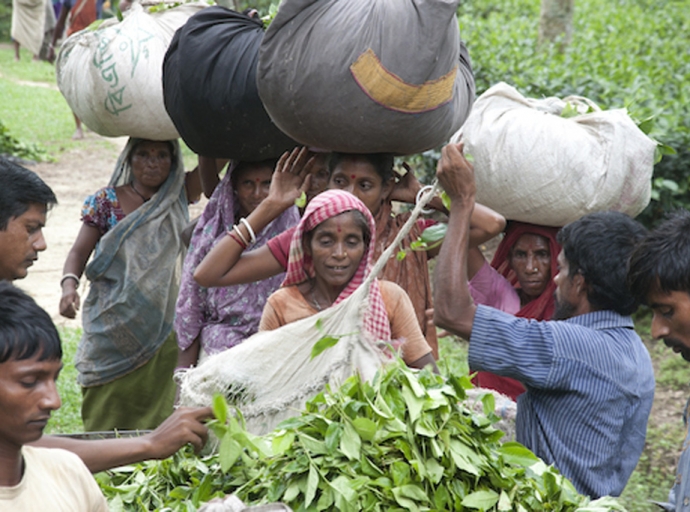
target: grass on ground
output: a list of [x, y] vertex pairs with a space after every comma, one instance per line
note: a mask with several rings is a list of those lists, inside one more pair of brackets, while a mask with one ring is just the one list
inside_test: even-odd
[[63, 351], [63, 368], [58, 379], [58, 389], [62, 402], [61, 408], [53, 413], [45, 430], [46, 434], [83, 432], [83, 424], [81, 418], [81, 410], [82, 396], [81, 389], [77, 381], [77, 371], [74, 364], [76, 349], [82, 333], [81, 329], [57, 327], [61, 338]]
[[[55, 67], [44, 61], [34, 61], [28, 51], [22, 50], [20, 62], [14, 61], [14, 51], [10, 45], [0, 45], [0, 113], [0, 120], [8, 129], [11, 135], [23, 142], [38, 144], [43, 147], [56, 159], [64, 152], [90, 144], [101, 144], [111, 147], [107, 140], [80, 140], [76, 141], [71, 139], [75, 129], [75, 123], [71, 109], [57, 87]], [[185, 167], [188, 171], [197, 165], [197, 157], [180, 138]]]

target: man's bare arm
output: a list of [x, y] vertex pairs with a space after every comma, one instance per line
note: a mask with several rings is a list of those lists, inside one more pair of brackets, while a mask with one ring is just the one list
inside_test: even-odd
[[440, 252], [434, 274], [434, 321], [436, 325], [468, 340], [471, 334], [474, 316], [476, 309], [469, 292], [467, 272], [470, 230], [470, 221], [474, 207], [476, 189], [473, 168], [462, 154], [462, 144], [449, 144], [442, 149], [442, 156], [437, 169], [437, 177], [451, 200], [447, 234]]
[[31, 445], [49, 448], [61, 448], [77, 454], [83, 461], [92, 473], [151, 459], [164, 459], [171, 456], [187, 444], [192, 444], [196, 451], [200, 451], [207, 439], [208, 432], [203, 422], [214, 417], [210, 407], [202, 408], [179, 408], [154, 431], [141, 437], [97, 440], [81, 440], [56, 436], [45, 436]]

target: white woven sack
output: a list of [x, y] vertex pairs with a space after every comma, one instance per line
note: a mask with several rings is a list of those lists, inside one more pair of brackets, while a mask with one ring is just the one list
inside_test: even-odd
[[134, 3], [121, 22], [114, 18], [106, 20], [95, 30], [86, 29], [70, 36], [62, 46], [56, 64], [57, 82], [59, 88], [73, 112], [93, 131], [105, 136], [130, 136], [156, 140], [168, 140], [178, 138], [178, 133], [164, 106], [162, 87], [162, 65], [165, 54], [175, 31], [207, 4], [200, 2], [180, 6], [148, 15], [138, 3]]
[[[494, 209], [509, 219], [549, 226], [562, 226], [594, 211], [617, 210], [634, 217], [642, 211], [650, 201], [652, 176], [656, 143], [645, 135], [630, 118], [625, 109], [601, 111], [590, 101], [581, 97], [533, 99], [523, 97], [516, 89], [504, 83], [499, 83], [488, 90], [477, 99], [470, 115], [462, 129], [454, 135], [453, 141], [464, 140], [466, 152], [473, 156], [477, 187], [477, 201]], [[568, 102], [583, 113], [591, 105], [596, 111], [565, 118], [560, 115]]]
[[[393, 241], [380, 256], [363, 284], [344, 301], [317, 314], [283, 326], [276, 330], [260, 332], [252, 336], [239, 345], [204, 360], [198, 367], [176, 373], [176, 379], [180, 386], [180, 404], [188, 406], [207, 406], [212, 404], [214, 394], [219, 393], [225, 396], [231, 404], [239, 407], [246, 421], [246, 427], [249, 432], [260, 435], [270, 432], [283, 420], [300, 414], [307, 400], [323, 390], [327, 383], [334, 389], [349, 377], [357, 373], [365, 380], [371, 380], [387, 358], [382, 349], [363, 336], [362, 315], [368, 306], [368, 295], [371, 284], [416, 221], [421, 211], [436, 193], [435, 185], [418, 202], [410, 216]], [[326, 335], [339, 337], [338, 343], [311, 359], [312, 347]]]
[[[246, 420], [247, 430], [259, 436], [271, 431], [280, 421], [299, 414], [307, 400], [322, 390], [327, 383], [336, 388], [351, 375], [358, 373], [365, 379], [371, 379], [383, 362], [382, 353], [361, 336], [361, 310], [366, 307], [368, 286], [361, 285], [349, 298], [334, 307], [272, 331], [259, 332], [233, 348], [212, 356], [196, 367], [179, 375], [181, 404], [189, 406], [210, 406], [214, 393], [220, 393], [228, 397], [230, 403], [239, 406]], [[335, 346], [327, 349], [315, 358], [311, 359], [312, 346], [326, 335], [342, 336]], [[316, 327], [318, 320], [322, 328]]]

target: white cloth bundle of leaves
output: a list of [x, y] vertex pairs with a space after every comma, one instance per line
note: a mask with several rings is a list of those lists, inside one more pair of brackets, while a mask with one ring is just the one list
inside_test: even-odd
[[57, 82], [60, 90], [73, 112], [93, 131], [105, 136], [129, 136], [155, 140], [170, 140], [180, 137], [164, 106], [162, 86], [162, 69], [163, 59], [174, 34], [192, 15], [208, 5], [202, 2], [186, 4], [152, 13], [147, 12], [136, 1], [121, 22], [114, 18], [109, 19], [98, 25], [96, 29], [88, 28], [72, 35], [62, 45], [56, 64]]
[[[435, 187], [420, 200], [412, 214], [393, 242], [379, 258], [367, 279], [355, 292], [342, 302], [317, 314], [283, 326], [277, 330], [260, 332], [252, 336], [239, 345], [204, 360], [198, 367], [176, 373], [176, 377], [180, 385], [180, 401], [183, 406], [207, 406], [212, 404], [214, 394], [221, 393], [229, 404], [239, 406], [246, 421], [247, 431], [260, 435], [271, 431], [280, 421], [299, 414], [307, 400], [322, 390], [327, 383], [334, 388], [356, 372], [364, 379], [370, 380], [387, 358], [382, 347], [377, 347], [362, 333], [362, 313], [367, 309], [369, 286], [415, 222], [421, 210], [435, 193]], [[312, 358], [312, 350], [320, 353]]]
[[494, 209], [509, 219], [551, 226], [562, 226], [592, 212], [606, 210], [620, 211], [634, 217], [649, 203], [656, 144], [639, 129], [624, 109], [602, 110], [587, 98], [578, 97], [533, 99], [522, 96], [516, 89], [505, 83], [499, 83], [489, 89], [477, 99], [463, 128], [453, 137], [453, 141], [464, 140], [466, 152], [473, 156], [477, 188], [477, 201]]

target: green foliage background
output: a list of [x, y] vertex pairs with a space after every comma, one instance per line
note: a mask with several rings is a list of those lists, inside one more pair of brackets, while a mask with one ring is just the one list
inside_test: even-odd
[[[573, 40], [562, 54], [555, 47], [539, 49], [537, 43], [540, 1], [536, 0], [463, 0], [458, 9], [460, 32], [470, 51], [479, 95], [499, 80], [512, 84], [525, 95], [530, 97], [581, 95], [592, 99], [603, 108], [627, 107], [634, 118], [641, 120], [653, 116], [655, 121], [650, 136], [676, 149], [677, 155], [665, 156], [655, 169], [653, 200], [640, 218], [650, 225], [673, 207], [690, 207], [690, 56], [685, 35], [690, 31], [690, 3], [685, 0], [576, 0]], [[431, 151], [424, 155], [410, 158], [422, 178], [431, 178], [439, 151]], [[11, 17], [11, 0], [0, 0], [0, 41], [9, 41]], [[274, 0], [222, 0], [240, 10], [254, 6], [265, 16]]]
[[[661, 210], [674, 206], [690, 206], [690, 199], [687, 194], [690, 175], [690, 59], [687, 38], [679, 36], [690, 32], [690, 3], [684, 0], [575, 0], [574, 40], [562, 54], [555, 47], [538, 50], [537, 41], [540, 2], [535, 0], [465, 0], [459, 8], [459, 22], [462, 37], [467, 43], [472, 59], [478, 95], [500, 80], [512, 84], [524, 95], [533, 97], [579, 95], [588, 97], [604, 108], [627, 107], [632, 116], [640, 120], [654, 115], [656, 121], [650, 136], [676, 149], [678, 155], [665, 157], [655, 168], [655, 188], [659, 199], [652, 202], [643, 215], [643, 220], [652, 221], [659, 217]], [[663, 179], [667, 179], [678, 186], [667, 183]]]
[[[653, 127], [649, 136], [676, 149], [677, 155], [666, 156], [655, 167], [652, 202], [638, 219], [651, 225], [672, 207], [690, 207], [690, 58], [686, 37], [680, 35], [690, 32], [690, 2], [683, 0], [575, 0], [573, 40], [562, 54], [556, 46], [538, 49], [539, 0], [463, 0], [458, 10], [460, 31], [471, 55], [478, 96], [500, 80], [513, 85], [525, 96], [536, 97], [579, 95], [587, 97], [606, 109], [626, 107], [633, 118], [641, 121], [653, 115]], [[435, 163], [440, 155], [438, 149], [410, 159], [423, 181], [429, 181], [435, 170]]]
[[11, 16], [11, 10], [12, 4], [11, 0], [0, 0], [0, 41], [5, 42], [10, 40]]

